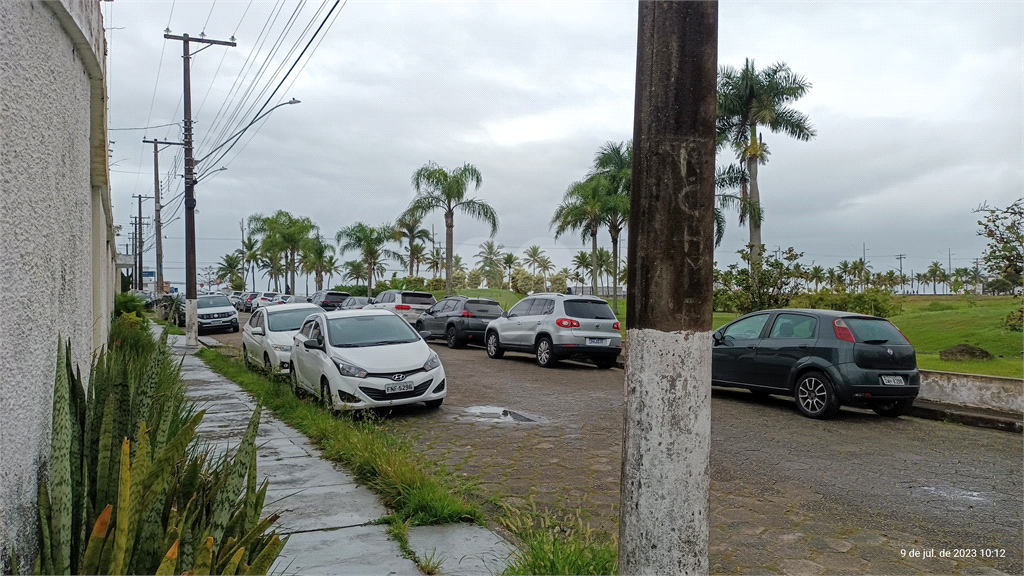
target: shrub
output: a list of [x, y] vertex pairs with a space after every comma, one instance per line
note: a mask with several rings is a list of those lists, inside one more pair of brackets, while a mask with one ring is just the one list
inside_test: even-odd
[[560, 293], [564, 294], [567, 290], [567, 277], [561, 274], [555, 274], [549, 278], [551, 292]]
[[278, 516], [259, 519], [268, 484], [257, 488], [255, 442], [261, 409], [256, 409], [236, 453], [214, 458], [198, 449], [194, 433], [204, 417], [185, 398], [179, 367], [167, 348], [165, 337], [158, 342], [126, 313], [112, 324], [108, 349], [95, 357], [86, 390], [79, 371], [72, 370], [71, 347], [59, 342], [52, 415], [51, 451], [48, 466], [39, 483], [39, 541], [35, 572], [49, 574], [166, 574], [187, 572], [220, 574], [237, 572], [265, 573], [285, 544], [275, 533], [265, 534]]
[[753, 263], [750, 259], [749, 250], [739, 250], [740, 257], [751, 265], [749, 269], [741, 269], [735, 264], [728, 268], [738, 290], [734, 296], [737, 310], [744, 314], [759, 310], [786, 307], [798, 291], [796, 281], [798, 275], [794, 265], [802, 255], [789, 247], [780, 258], [769, 252], [765, 252], [762, 245], [760, 261]]
[[715, 288], [713, 295], [713, 310], [716, 312], [736, 312], [736, 306], [733, 291], [725, 288]]
[[426, 289], [431, 292], [443, 290], [446, 288], [445, 281], [443, 278], [433, 278], [428, 280], [426, 284]]
[[425, 278], [417, 276], [411, 276], [406, 278], [406, 282], [405, 289], [410, 290], [423, 290], [425, 287], [427, 282]]
[[367, 287], [364, 285], [360, 285], [346, 286], [338, 285], [330, 290], [345, 292], [352, 296], [358, 296], [363, 297], [367, 296]]
[[826, 288], [814, 293], [807, 294], [808, 307], [818, 309], [831, 309], [883, 317], [890, 317], [902, 313], [902, 302], [888, 291], [877, 288], [871, 288], [859, 293], [853, 293], [842, 290], [835, 291]]
[[466, 281], [466, 287], [472, 289], [478, 289], [483, 281], [483, 272], [478, 268], [472, 270], [467, 274]]
[[452, 286], [453, 290], [460, 290], [466, 288], [467, 282], [467, 274], [462, 271], [457, 270], [452, 273]]
[[1008, 314], [1004, 320], [1004, 327], [1012, 331], [1019, 332], [1024, 331], [1024, 307], [1016, 309], [1017, 310]]
[[145, 303], [143, 299], [135, 294], [126, 293], [115, 294], [114, 307], [114, 318], [120, 317], [121, 315], [134, 313], [138, 318], [145, 318]]

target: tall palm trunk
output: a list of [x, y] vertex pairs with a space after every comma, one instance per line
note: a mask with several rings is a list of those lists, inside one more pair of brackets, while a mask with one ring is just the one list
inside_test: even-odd
[[597, 297], [597, 282], [598, 268], [597, 264], [598, 260], [597, 229], [596, 223], [591, 225], [592, 249], [592, 295]]
[[757, 208], [756, 213], [750, 217], [748, 224], [750, 249], [750, 255], [751, 263], [761, 262], [761, 230], [759, 196], [759, 192], [757, 178], [757, 166], [758, 158], [751, 156], [746, 159], [749, 178], [749, 204]]
[[367, 298], [373, 298], [372, 287], [374, 271], [374, 267], [370, 259], [366, 259], [367, 275]]
[[290, 294], [294, 294], [296, 290], [296, 249], [289, 250], [289, 261], [290, 283], [287, 283], [288, 293]]
[[446, 296], [453, 296], [452, 265], [453, 267], [453, 230], [454, 226], [452, 210], [448, 210], [445, 214], [446, 238]]
[[618, 282], [618, 232], [613, 232], [611, 235], [613, 263], [613, 276], [612, 280], [613, 290], [613, 304], [612, 309], [617, 318], [618, 308], [617, 304], [618, 300], [617, 296]]

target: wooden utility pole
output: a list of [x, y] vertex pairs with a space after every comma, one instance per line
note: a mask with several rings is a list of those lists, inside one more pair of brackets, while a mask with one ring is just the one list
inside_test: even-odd
[[640, 1], [639, 8], [633, 174], [629, 244], [627, 319], [629, 325], [620, 513], [619, 572], [625, 574], [708, 574], [708, 542], [713, 240], [718, 2]]
[[198, 346], [196, 267], [195, 238], [195, 228], [194, 215], [196, 203], [194, 190], [195, 186], [193, 144], [193, 130], [191, 116], [190, 54], [190, 42], [212, 45], [236, 46], [235, 41], [223, 41], [189, 37], [188, 33], [180, 36], [164, 34], [165, 39], [182, 41], [183, 49], [183, 81], [185, 168], [185, 252], [186, 344], [190, 346]]
[[156, 293], [158, 296], [163, 294], [163, 282], [162, 265], [163, 261], [162, 244], [162, 223], [160, 213], [162, 207], [160, 197], [161, 188], [160, 184], [158, 154], [160, 150], [158, 147], [160, 144], [169, 145], [182, 145], [182, 143], [168, 142], [160, 141], [156, 139], [152, 140], [145, 140], [144, 138], [143, 143], [152, 143], [154, 146], [153, 150], [154, 156], [154, 193], [155, 207], [154, 218], [155, 240]]

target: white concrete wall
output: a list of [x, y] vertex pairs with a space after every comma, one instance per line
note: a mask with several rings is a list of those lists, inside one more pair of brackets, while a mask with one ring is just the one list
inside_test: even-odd
[[1024, 413], [1024, 380], [1018, 379], [925, 370], [921, 370], [921, 387], [919, 393], [919, 399], [963, 406], [984, 408], [1016, 413]]
[[113, 230], [107, 174], [106, 111], [102, 20], [97, 0], [0, 0], [0, 291], [5, 300], [0, 313], [0, 554], [16, 546], [24, 563], [34, 560], [37, 479], [49, 455], [51, 408], [58, 336], [71, 339], [73, 357], [87, 375], [93, 350], [106, 340], [112, 303]]

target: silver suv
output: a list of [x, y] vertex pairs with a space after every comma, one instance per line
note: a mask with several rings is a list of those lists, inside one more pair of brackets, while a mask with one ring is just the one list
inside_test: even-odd
[[436, 300], [431, 293], [399, 290], [388, 290], [376, 296], [371, 304], [365, 305], [362, 309], [384, 309], [389, 310], [405, 319], [410, 325], [414, 324], [421, 314], [435, 304]]
[[488, 356], [493, 359], [500, 359], [506, 350], [535, 354], [539, 366], [552, 367], [562, 358], [581, 357], [592, 360], [599, 368], [605, 369], [613, 367], [621, 350], [620, 325], [606, 301], [597, 298], [551, 293], [541, 293], [527, 297], [487, 325], [485, 339]]

